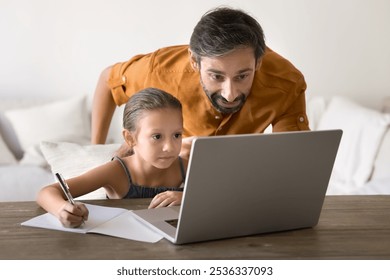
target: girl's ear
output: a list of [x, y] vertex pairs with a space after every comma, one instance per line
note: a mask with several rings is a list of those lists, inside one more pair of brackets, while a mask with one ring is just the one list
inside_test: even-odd
[[123, 129], [122, 134], [125, 141], [131, 149], [134, 145], [135, 146], [136, 142], [135, 144], [135, 139], [132, 133], [127, 130], [128, 129]]

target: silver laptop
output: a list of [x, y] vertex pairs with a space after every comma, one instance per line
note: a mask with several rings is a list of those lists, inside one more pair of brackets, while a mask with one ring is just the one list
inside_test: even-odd
[[159, 232], [170, 241], [176, 244], [181, 244], [274, 232], [313, 227], [318, 223], [325, 195], [342, 134], [342, 130], [290, 132], [266, 134], [257, 134], [201, 137], [194, 140], [191, 151], [181, 206], [152, 209], [136, 210], [132, 212], [138, 219]]

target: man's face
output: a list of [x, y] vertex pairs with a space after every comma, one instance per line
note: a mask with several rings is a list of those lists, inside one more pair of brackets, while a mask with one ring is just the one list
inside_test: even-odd
[[206, 94], [217, 111], [223, 114], [231, 114], [240, 110], [244, 104], [246, 99], [250, 92], [254, 77], [255, 71], [259, 65], [259, 61], [256, 65], [253, 48], [242, 48], [220, 57], [202, 57], [199, 67], [201, 83]]

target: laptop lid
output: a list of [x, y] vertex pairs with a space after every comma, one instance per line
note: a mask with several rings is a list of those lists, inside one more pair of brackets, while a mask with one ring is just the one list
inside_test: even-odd
[[[323, 203], [342, 133], [340, 129], [339, 130], [310, 131], [204, 137], [195, 138], [192, 146], [181, 207], [172, 209], [155, 209], [134, 211], [134, 214], [144, 220], [152, 219], [149, 224], [163, 233], [169, 231], [163, 235], [175, 244], [180, 244], [295, 229], [315, 226], [318, 222]], [[178, 218], [177, 227], [172, 224], [176, 214]]]

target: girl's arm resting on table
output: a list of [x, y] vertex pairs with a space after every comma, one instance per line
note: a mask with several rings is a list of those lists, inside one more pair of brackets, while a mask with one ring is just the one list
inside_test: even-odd
[[44, 187], [38, 192], [37, 203], [48, 212], [52, 214], [58, 218], [63, 226], [68, 227], [76, 227], [80, 226], [83, 222], [87, 220], [89, 212], [85, 205], [77, 202], [74, 206], [69, 202], [65, 200], [62, 191], [57, 183]]
[[[86, 172], [79, 176], [68, 179], [66, 179], [71, 195], [76, 198], [96, 190], [103, 186], [106, 190], [107, 194], [114, 198], [118, 198], [122, 197], [122, 193], [127, 190], [127, 178], [120, 163], [116, 161], [108, 161], [108, 162]], [[79, 226], [88, 219], [88, 209], [84, 204], [77, 202], [73, 205], [66, 200], [65, 196], [58, 183], [54, 183], [43, 188], [39, 191], [37, 199], [37, 203], [48, 212], [56, 216], [65, 227], [75, 227]]]

